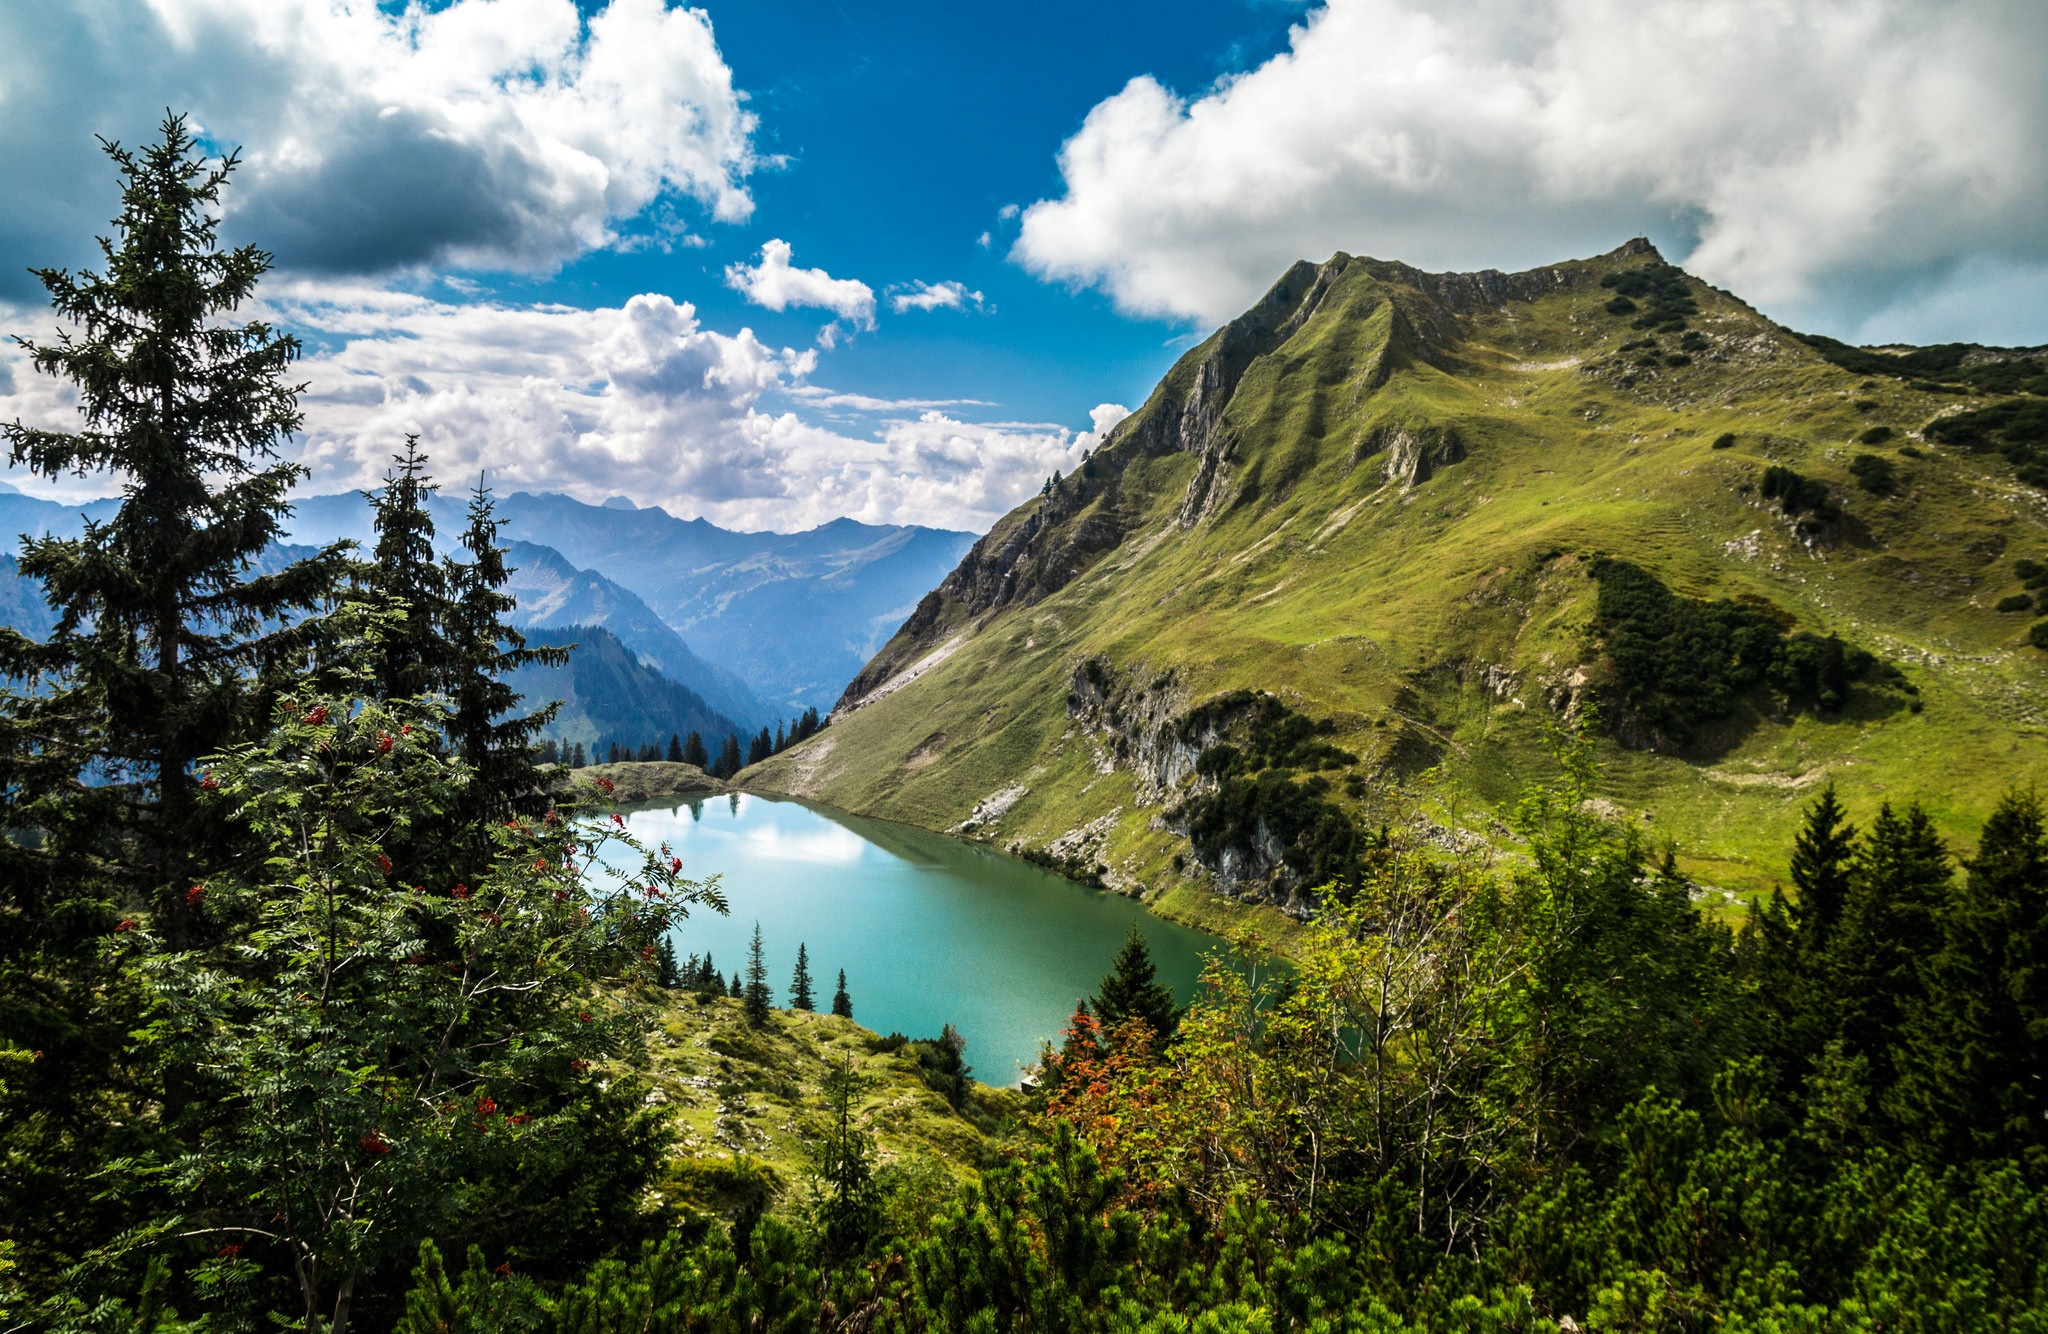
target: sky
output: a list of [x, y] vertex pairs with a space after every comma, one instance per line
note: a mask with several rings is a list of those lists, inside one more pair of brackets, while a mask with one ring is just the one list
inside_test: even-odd
[[[242, 152], [225, 200], [225, 239], [262, 245], [277, 261], [252, 309], [302, 338], [305, 429], [290, 445], [319, 493], [373, 483], [405, 432], [418, 432], [443, 479], [639, 502], [738, 528], [794, 530], [841, 517], [981, 530], [1094, 445], [1186, 349], [1251, 302], [1292, 261], [1346, 250], [1438, 269], [1521, 268], [1605, 251], [1636, 235], [1792, 326], [1858, 341], [2048, 343], [2048, 12], [2038, 0], [1149, 0], [998, 6], [874, 0], [737, 0], [691, 7], [654, 0], [9, 0], [0, 19], [0, 330], [46, 338], [56, 326], [29, 266], [91, 266], [119, 193], [95, 135], [139, 144], [169, 108], [188, 114], [210, 150]], [[65, 387], [0, 350], [0, 419], [62, 426], [73, 419]], [[37, 479], [11, 468], [0, 476], [24, 491], [76, 497], [115, 490], [109, 478]]]

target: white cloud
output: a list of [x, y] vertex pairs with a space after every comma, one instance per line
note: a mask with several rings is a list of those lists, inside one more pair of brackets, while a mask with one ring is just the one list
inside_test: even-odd
[[726, 283], [752, 303], [777, 312], [793, 307], [828, 309], [859, 327], [873, 328], [876, 303], [875, 294], [868, 285], [857, 280], [835, 278], [821, 268], [804, 269], [792, 267], [792, 246], [784, 240], [772, 239], [763, 245], [759, 265], [731, 264], [725, 269]]
[[985, 298], [981, 291], [967, 289], [963, 283], [953, 280], [946, 280], [933, 284], [918, 279], [907, 290], [895, 293], [890, 298], [892, 309], [900, 314], [913, 310], [928, 311], [940, 309], [964, 309], [970, 304], [977, 310], [983, 308]]
[[[806, 382], [821, 360], [818, 349], [769, 348], [746, 329], [732, 335], [704, 328], [690, 304], [645, 294], [609, 309], [452, 303], [377, 286], [289, 280], [275, 283], [257, 313], [299, 333], [318, 349], [293, 369], [310, 387], [301, 400], [307, 426], [290, 451], [312, 469], [312, 494], [374, 484], [406, 432], [419, 432], [436, 476], [459, 487], [486, 469], [497, 490], [556, 490], [597, 502], [616, 494], [731, 527], [796, 529], [841, 517], [981, 530], [1035, 491], [1054, 468], [1070, 471], [1097, 437], [1050, 424], [967, 422], [952, 414], [974, 403], [883, 399], [819, 389]], [[11, 343], [0, 345], [0, 417], [75, 430], [74, 405], [60, 381], [34, 373]], [[75, 498], [117, 491], [119, 482], [99, 476], [48, 483], [9, 473], [26, 490]], [[45, 331], [48, 314], [0, 307], [0, 330]], [[811, 411], [838, 418], [829, 426], [806, 418]]]
[[[1092, 429], [1091, 434], [1096, 443], [1103, 438], [1119, 423], [1130, 415], [1130, 409], [1121, 404], [1105, 403], [1096, 406], [1090, 413]], [[1089, 447], [1093, 447], [1092, 441]]]
[[[112, 216], [116, 183], [92, 144], [93, 132], [135, 143], [150, 138], [166, 104], [189, 111], [212, 144], [247, 144], [244, 166], [227, 198], [231, 234], [257, 238], [289, 267], [366, 274], [426, 264], [543, 270], [596, 247], [692, 242], [676, 201], [686, 199], [721, 222], [748, 218], [753, 123], [702, 10], [667, 8], [662, 0], [615, 0], [585, 19], [571, 0], [461, 0], [431, 9], [414, 3], [395, 13], [359, 0], [107, 0], [94, 4], [0, 6], [0, 159], [11, 185], [0, 197], [0, 253], [68, 264], [78, 243]], [[628, 236], [621, 227], [645, 214], [647, 229]]]
[[1125, 310], [1215, 322], [1239, 312], [1292, 261], [1347, 249], [1434, 268], [1517, 267], [1605, 249], [1642, 230], [1670, 244], [1695, 272], [1784, 314], [1848, 329], [1910, 289], [1937, 295], [1967, 261], [2048, 271], [2048, 160], [2037, 150], [2048, 130], [2048, 9], [2033, 0], [1721, 0], [1551, 0], [1537, 6], [1503, 0], [1331, 0], [1292, 31], [1289, 50], [1191, 100], [1142, 77], [1095, 107], [1059, 155], [1066, 193], [1028, 208], [1012, 257], [1046, 279], [1103, 287]]

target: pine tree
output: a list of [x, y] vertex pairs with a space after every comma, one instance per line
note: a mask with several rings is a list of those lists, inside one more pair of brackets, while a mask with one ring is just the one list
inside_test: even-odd
[[716, 760], [707, 770], [714, 778], [729, 779], [743, 767], [738, 739], [735, 734], [729, 734], [724, 743]]
[[1881, 1092], [1889, 1088], [1901, 1017], [1921, 1001], [1920, 955], [1935, 946], [1939, 907], [1950, 892], [1951, 873], [1947, 851], [1923, 809], [1914, 804], [1902, 814], [1882, 805], [1852, 870], [1840, 920], [1826, 953], [1825, 980], [1835, 1015], [1834, 1031], [1847, 1055], [1869, 1061], [1873, 1090]]
[[1988, 819], [1960, 890], [1939, 903], [1939, 944], [1921, 960], [1919, 993], [1905, 1006], [1898, 1086], [1886, 1108], [1927, 1151], [1940, 1158], [2031, 1156], [2048, 1142], [2048, 956], [2048, 840], [2039, 799], [2031, 794], [2008, 794]]
[[855, 1124], [854, 1110], [872, 1083], [857, 1073], [849, 1057], [843, 1066], [835, 1067], [822, 1081], [829, 1116], [828, 1129], [812, 1149], [812, 1167], [825, 1190], [820, 1212], [826, 1254], [839, 1260], [857, 1255], [865, 1248], [880, 1219], [880, 1195], [874, 1180], [872, 1138]]
[[791, 987], [791, 1008], [808, 1012], [815, 1010], [811, 976], [808, 966], [807, 949], [804, 943], [800, 941]]
[[772, 993], [768, 984], [760, 926], [757, 921], [750, 943], [745, 986], [742, 995], [745, 1002], [745, 1013], [750, 1024], [759, 1027], [766, 1025], [772, 1001]]
[[842, 968], [838, 973], [837, 986], [831, 1002], [831, 1014], [851, 1020], [853, 1016], [853, 1006], [847, 989], [845, 972]]
[[1094, 1014], [1105, 1029], [1112, 1029], [1130, 1019], [1142, 1019], [1154, 1035], [1154, 1041], [1162, 1045], [1172, 1036], [1181, 1016], [1169, 989], [1158, 981], [1145, 937], [1134, 923], [1109, 972], [1104, 978], [1094, 1001]]
[[583, 744], [579, 741], [574, 744], [568, 766], [573, 769], [586, 768], [588, 763]]
[[760, 763], [770, 757], [773, 752], [773, 742], [770, 732], [764, 727], [750, 742], [745, 765], [749, 766]]
[[692, 730], [683, 746], [681, 757], [683, 763], [690, 764], [702, 769], [708, 767], [709, 757], [700, 733]]
[[672, 734], [667, 747], [666, 756], [667, 762], [675, 763], [683, 762], [683, 750], [679, 737]]
[[491, 494], [480, 478], [471, 498], [461, 545], [469, 559], [447, 562], [446, 576], [450, 594], [448, 637], [451, 656], [451, 741], [475, 774], [462, 816], [471, 821], [497, 819], [506, 809], [527, 809], [546, 802], [544, 782], [535, 762], [534, 740], [560, 710], [557, 702], [523, 715], [514, 712], [522, 697], [504, 680], [510, 672], [528, 664], [563, 665], [570, 651], [560, 647], [527, 648], [523, 636], [503, 619], [516, 603], [503, 589], [511, 574], [504, 563], [505, 549], [497, 544], [498, 523]]
[[779, 754], [786, 748], [787, 742], [786, 735], [782, 724], [778, 721], [773, 741], [772, 753]]
[[437, 487], [425, 473], [426, 456], [419, 451], [417, 434], [407, 434], [403, 454], [394, 455], [382, 489], [370, 494], [376, 540], [372, 558], [365, 570], [364, 583], [377, 603], [402, 615], [398, 624], [387, 629], [378, 647], [375, 676], [379, 698], [397, 700], [451, 687], [455, 674], [447, 631], [447, 573], [436, 557], [433, 544], [434, 528], [425, 500]]
[[683, 983], [682, 974], [671, 939], [664, 934], [656, 948], [656, 983], [666, 989], [678, 989]]
[[1856, 830], [1849, 824], [1831, 783], [1824, 788], [1808, 812], [1805, 824], [1795, 839], [1790, 871], [1799, 895], [1792, 909], [1803, 949], [1812, 955], [1824, 951], [1841, 916], [1848, 893]]
[[728, 990], [729, 998], [740, 999], [744, 998], [745, 991], [740, 974], [736, 971], [731, 977]]
[[233, 836], [198, 809], [195, 758], [244, 740], [266, 723], [274, 674], [315, 640], [320, 625], [306, 619], [339, 585], [348, 563], [340, 545], [274, 573], [245, 577], [251, 563], [280, 536], [290, 488], [306, 471], [277, 457], [280, 445], [301, 425], [294, 387], [284, 379], [300, 345], [261, 321], [231, 322], [272, 262], [256, 247], [217, 248], [220, 193], [238, 164], [234, 153], [209, 166], [179, 116], [163, 121], [160, 140], [137, 153], [104, 144], [124, 181], [114, 240], [101, 240], [105, 271], [34, 270], [69, 329], [49, 344], [23, 343], [36, 370], [72, 381], [85, 429], [76, 433], [5, 424], [11, 460], [38, 476], [93, 475], [118, 480], [124, 495], [118, 512], [76, 538], [32, 537], [21, 546], [19, 573], [40, 582], [60, 620], [45, 644], [0, 630], [0, 678], [37, 679], [39, 689], [0, 695], [0, 823], [42, 831], [33, 848], [1, 838], [9, 882], [56, 884], [68, 859], [102, 856], [127, 889], [153, 903], [156, 924], [174, 944], [186, 938], [189, 877]]

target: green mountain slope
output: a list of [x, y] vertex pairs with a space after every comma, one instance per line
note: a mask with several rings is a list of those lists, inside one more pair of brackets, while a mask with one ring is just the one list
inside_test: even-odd
[[1608, 761], [1603, 799], [1646, 820], [1694, 874], [1734, 899], [1778, 878], [1799, 806], [1830, 776], [1854, 810], [1916, 799], [1965, 844], [2001, 789], [2043, 778], [2043, 663], [2018, 602], [2027, 560], [2048, 560], [2048, 520], [2028, 444], [2044, 386], [2038, 356], [1976, 349], [1934, 361], [1844, 366], [1876, 354], [1805, 340], [1674, 268], [1639, 240], [1603, 257], [1517, 274], [1436, 275], [1349, 255], [1294, 267], [1256, 307], [1189, 353], [1081, 471], [996, 524], [848, 688], [826, 733], [747, 773], [747, 783], [1041, 854], [1199, 922], [1226, 898], [1300, 908], [1307, 888], [1352, 864], [1381, 824], [1510, 844], [1502, 817], [1526, 781], [1552, 771], [1546, 728], [1597, 705]]

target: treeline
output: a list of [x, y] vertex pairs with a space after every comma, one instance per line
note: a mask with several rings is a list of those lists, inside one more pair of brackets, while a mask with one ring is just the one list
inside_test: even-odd
[[1919, 808], [1880, 806], [1858, 830], [1830, 790], [1814, 803], [1792, 852], [1793, 893], [1765, 900], [1738, 933], [1704, 916], [1670, 858], [1588, 811], [1591, 765], [1583, 742], [1565, 750], [1566, 781], [1528, 796], [1517, 815], [1527, 857], [1494, 863], [1417, 844], [1384, 848], [1355, 892], [1314, 920], [1289, 968], [1249, 948], [1212, 966], [1192, 1007], [1178, 1012], [1135, 941], [1045, 1061], [1037, 1122], [949, 1199], [909, 1210], [858, 1168], [873, 1151], [857, 1122], [832, 1121], [821, 1156], [857, 1167], [783, 1211], [684, 1227], [559, 1289], [490, 1271], [487, 1251], [454, 1276], [426, 1249], [403, 1329], [467, 1328], [1099, 1331], [1748, 1331], [1786, 1334], [2024, 1330], [2036, 1324], [2048, 1298], [2048, 838], [2035, 796], [2007, 797], [1960, 868]]
[[749, 741], [743, 758], [738, 733], [729, 733], [715, 758], [708, 753], [701, 732], [691, 731], [686, 738], [672, 733], [666, 745], [647, 741], [636, 746], [618, 738], [595, 743], [587, 754], [581, 741], [565, 746], [552, 739], [541, 742], [538, 753], [540, 762], [582, 769], [593, 763], [606, 764], [661, 761], [687, 763], [703, 769], [713, 777], [725, 779], [819, 733], [827, 725], [813, 706], [785, 724], [778, 723], [772, 733], [765, 727]]
[[[694, 953], [679, 962], [671, 939], [664, 937], [657, 948], [654, 980], [662, 989], [686, 991], [707, 998], [722, 996], [746, 1001], [749, 1020], [757, 1025], [765, 1023], [774, 995], [768, 982], [759, 923], [755, 925], [744, 977], [738, 970], [726, 978], [708, 951], [700, 957]], [[809, 1012], [817, 1009], [814, 980], [811, 973], [807, 945], [801, 941], [788, 991], [790, 1009]], [[837, 1017], [852, 1019], [853, 1010], [844, 969], [840, 969], [828, 1009]]]

